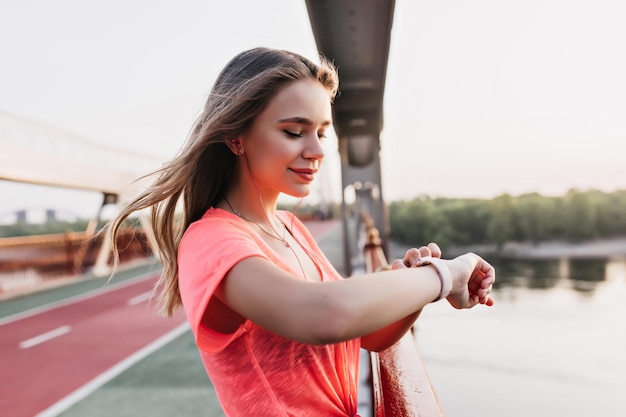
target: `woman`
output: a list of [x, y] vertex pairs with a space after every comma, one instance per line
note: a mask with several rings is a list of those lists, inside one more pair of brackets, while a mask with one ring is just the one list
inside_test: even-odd
[[[127, 217], [137, 210], [152, 208], [152, 222], [160, 248], [163, 267], [160, 298], [166, 314], [183, 304], [205, 367], [227, 416], [356, 416], [359, 347], [379, 351], [393, 344], [410, 328], [421, 309], [434, 300], [446, 297], [455, 308], [469, 308], [479, 304], [492, 305], [490, 294], [496, 274], [491, 266], [476, 255], [467, 254], [452, 260], [441, 260], [437, 245], [410, 250], [394, 270], [343, 280], [324, 256], [302, 223], [292, 213], [275, 210], [280, 193], [298, 197], [306, 197], [324, 156], [321, 142], [331, 126], [331, 104], [338, 88], [337, 70], [323, 58], [319, 66], [303, 57], [287, 51], [258, 48], [238, 54], [221, 72], [182, 152], [159, 171], [155, 183], [122, 211], [112, 224], [113, 236]], [[398, 268], [402, 265], [430, 265], [418, 268]], [[182, 201], [182, 218], [175, 213]]]

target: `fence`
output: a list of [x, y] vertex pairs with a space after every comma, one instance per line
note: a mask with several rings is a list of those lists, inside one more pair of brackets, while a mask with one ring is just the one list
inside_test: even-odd
[[[103, 235], [86, 232], [69, 232], [62, 234], [57, 234], [4, 238], [0, 238], [0, 293], [8, 291], [14, 288], [25, 287], [44, 281], [48, 281], [88, 273], [94, 265], [102, 245]], [[152, 253], [145, 234], [138, 229], [127, 228], [120, 231], [117, 243], [121, 249], [120, 260], [122, 264], [136, 259], [152, 257]], [[107, 262], [112, 263], [112, 255]]]

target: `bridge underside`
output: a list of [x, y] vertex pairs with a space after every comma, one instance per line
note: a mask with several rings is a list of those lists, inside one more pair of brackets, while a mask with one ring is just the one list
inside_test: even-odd
[[357, 207], [369, 211], [377, 228], [381, 233], [384, 249], [388, 230], [382, 194], [380, 156], [380, 133], [383, 127], [383, 99], [395, 0], [306, 0], [307, 7], [318, 51], [333, 61], [338, 68], [340, 80], [339, 94], [334, 105], [334, 122], [339, 144], [341, 163], [344, 217], [344, 247], [346, 271], [351, 272], [351, 260], [356, 254], [356, 242], [350, 242], [347, 219], [345, 211], [345, 192], [352, 187], [356, 196]]

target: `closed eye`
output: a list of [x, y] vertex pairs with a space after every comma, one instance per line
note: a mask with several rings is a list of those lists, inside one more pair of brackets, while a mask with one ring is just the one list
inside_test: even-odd
[[302, 133], [290, 131], [291, 130], [284, 129], [284, 133], [288, 135], [290, 137], [302, 137]]

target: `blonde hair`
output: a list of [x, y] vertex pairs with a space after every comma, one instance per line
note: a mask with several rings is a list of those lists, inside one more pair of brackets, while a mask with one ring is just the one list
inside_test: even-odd
[[[108, 229], [113, 247], [114, 259], [118, 262], [119, 249], [116, 244], [116, 237], [123, 222], [134, 212], [147, 208], [151, 209], [151, 222], [159, 249], [159, 255], [163, 269], [155, 288], [158, 293], [158, 306], [160, 311], [170, 316], [176, 308], [182, 305], [178, 282], [177, 249], [185, 231], [191, 223], [200, 219], [205, 212], [223, 198], [236, 179], [236, 157], [228, 148], [225, 143], [236, 138], [250, 126], [256, 117], [285, 85], [296, 80], [313, 79], [321, 83], [329, 92], [332, 101], [338, 90], [338, 78], [336, 67], [322, 56], [320, 66], [299, 55], [288, 51], [265, 48], [255, 48], [238, 54], [227, 64], [218, 77], [208, 97], [202, 113], [198, 117], [184, 146], [176, 157], [158, 170], [148, 175], [157, 177], [151, 186], [123, 208], [117, 217], [110, 222]], [[176, 214], [179, 201], [183, 204], [182, 218]]]

